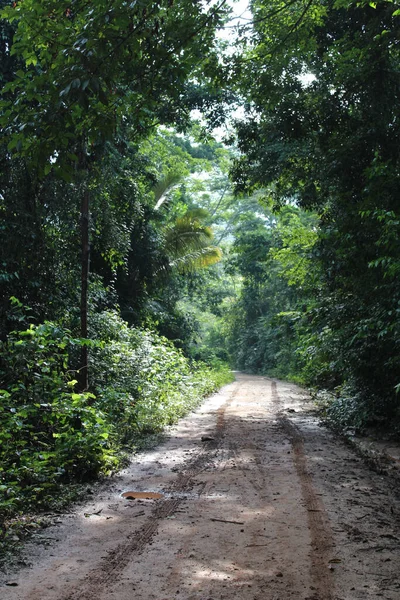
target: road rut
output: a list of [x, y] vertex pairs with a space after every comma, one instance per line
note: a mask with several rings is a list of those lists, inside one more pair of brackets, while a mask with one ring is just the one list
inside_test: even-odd
[[[400, 598], [399, 565], [399, 527], [400, 504], [396, 489], [389, 479], [370, 471], [354, 452], [317, 422], [311, 413], [308, 395], [297, 386], [263, 377], [238, 374], [236, 381], [205, 401], [203, 405], [173, 428], [167, 441], [152, 451], [136, 456], [130, 467], [99, 489], [89, 503], [78, 507], [27, 545], [24, 558], [31, 566], [2, 576], [0, 594], [2, 600], [107, 600], [155, 599], [160, 600], [228, 600], [347, 600], [383, 598], [393, 600]], [[120, 496], [125, 491], [161, 492], [163, 499], [126, 500]]]

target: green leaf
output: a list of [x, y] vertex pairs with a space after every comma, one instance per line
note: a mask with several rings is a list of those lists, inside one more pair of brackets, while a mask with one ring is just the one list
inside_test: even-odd
[[72, 83], [69, 83], [59, 94], [60, 97], [67, 96], [70, 91]]
[[35, 55], [31, 55], [26, 61], [26, 65], [29, 66], [31, 65], [36, 66], [38, 62], [37, 57]]

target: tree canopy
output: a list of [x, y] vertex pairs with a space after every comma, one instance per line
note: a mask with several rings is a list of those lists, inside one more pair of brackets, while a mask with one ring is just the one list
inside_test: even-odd
[[[252, 43], [246, 54], [236, 58], [241, 71], [240, 88], [248, 103], [247, 115], [237, 126], [238, 145], [241, 151], [232, 169], [237, 192], [261, 189], [268, 204], [277, 209], [290, 203], [316, 212], [319, 222], [310, 239], [314, 239], [312, 250], [313, 289], [307, 317], [312, 323], [311, 331], [316, 337], [309, 347], [314, 365], [312, 370], [320, 385], [350, 385], [370, 399], [375, 410], [397, 410], [396, 387], [400, 377], [398, 357], [398, 324], [399, 290], [396, 279], [399, 256], [396, 242], [399, 208], [396, 190], [399, 183], [399, 23], [400, 13], [395, 2], [296, 2], [253, 3], [254, 23], [251, 33]], [[303, 291], [300, 283], [301, 263], [293, 262], [294, 239], [288, 238], [283, 247], [272, 254], [276, 261], [289, 260], [291, 266], [281, 271], [285, 279], [291, 271], [290, 284]], [[319, 375], [318, 355], [322, 364]]]

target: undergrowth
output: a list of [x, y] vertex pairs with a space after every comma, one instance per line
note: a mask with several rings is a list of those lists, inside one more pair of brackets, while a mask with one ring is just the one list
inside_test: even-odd
[[332, 429], [340, 433], [352, 432], [361, 435], [374, 433], [375, 436], [389, 436], [400, 439], [399, 417], [398, 409], [394, 401], [390, 401], [368, 394], [365, 390], [361, 390], [350, 384], [344, 384], [333, 391], [323, 390], [318, 390], [313, 393], [313, 399], [323, 419]]
[[83, 342], [57, 323], [46, 322], [38, 326], [32, 325], [26, 330], [12, 333], [0, 346], [0, 461], [2, 468], [0, 479], [0, 555], [16, 535], [16, 531], [32, 528], [23, 515], [39, 510], [60, 508], [60, 489], [68, 502], [79, 492], [80, 484], [117, 470], [130, 453], [143, 443], [144, 438], [159, 432], [199, 404], [201, 399], [233, 379], [232, 373], [223, 363], [212, 367], [202, 363], [192, 363], [166, 339], [153, 332], [130, 328], [115, 312], [109, 311], [93, 316], [90, 352], [91, 392], [81, 393], [76, 392], [76, 374], [70, 362]]

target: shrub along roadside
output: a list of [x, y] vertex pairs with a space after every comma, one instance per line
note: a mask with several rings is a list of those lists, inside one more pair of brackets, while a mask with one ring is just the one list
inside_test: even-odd
[[94, 393], [75, 393], [76, 373], [70, 368], [71, 360], [81, 343], [71, 332], [55, 323], [46, 322], [38, 326], [32, 325], [25, 331], [12, 333], [0, 346], [0, 463], [2, 467], [0, 478], [0, 520], [1, 528], [0, 551], [11, 535], [10, 520], [24, 513], [53, 506], [60, 490], [67, 484], [84, 482], [117, 469], [127, 451], [132, 451], [141, 435], [160, 431], [198, 404], [202, 398], [234, 378], [225, 365], [217, 369], [198, 363], [191, 364], [169, 341], [153, 332], [129, 328], [114, 311], [94, 315], [90, 355]]

